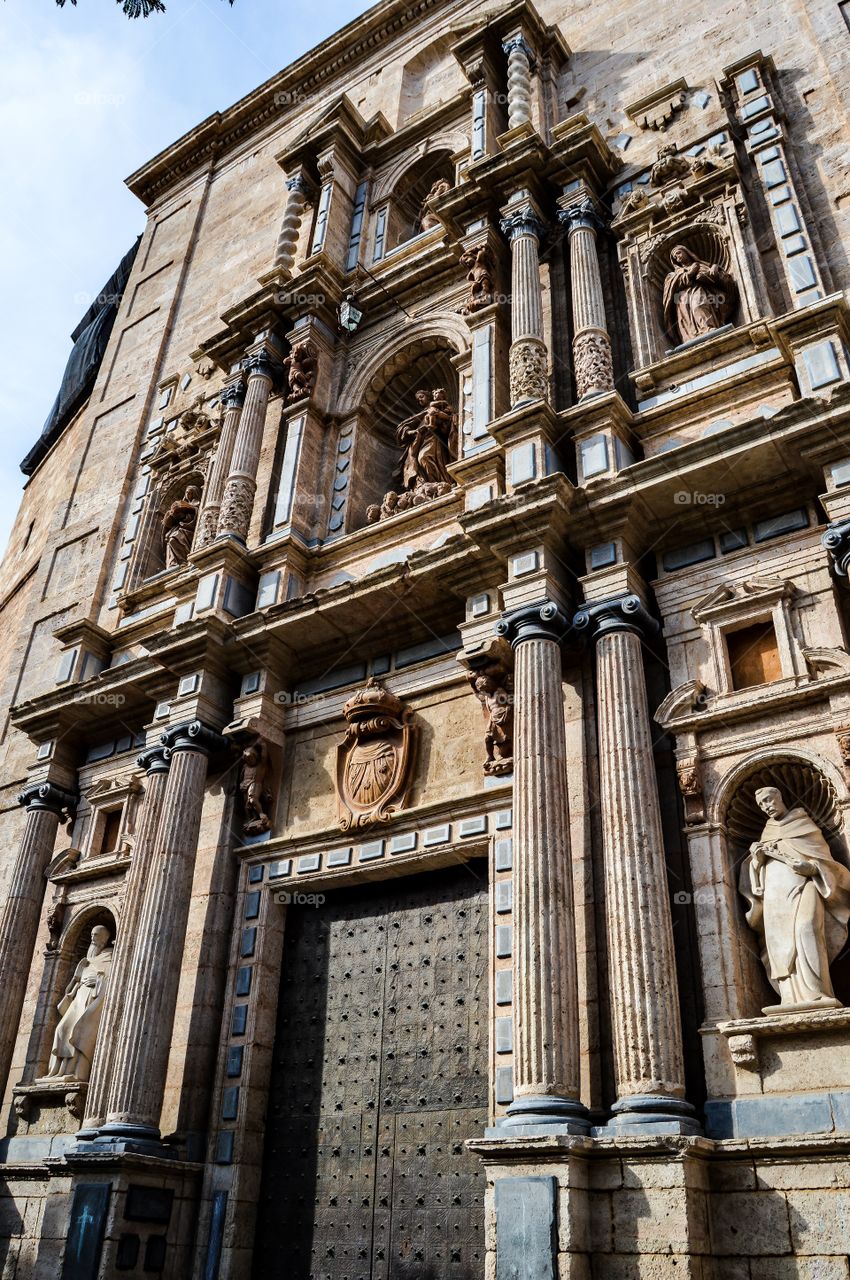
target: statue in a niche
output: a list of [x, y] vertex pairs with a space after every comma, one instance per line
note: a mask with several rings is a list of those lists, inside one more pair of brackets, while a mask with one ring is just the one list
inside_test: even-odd
[[430, 207], [430, 202], [443, 196], [451, 190], [451, 184], [445, 179], [439, 179], [432, 186], [422, 204], [420, 212], [420, 230], [424, 232], [442, 224], [440, 220]]
[[446, 465], [452, 456], [455, 430], [455, 416], [450, 404], [446, 399], [444, 389], [440, 388], [430, 392], [420, 391], [415, 394], [420, 411], [406, 419], [397, 427], [397, 441], [406, 447], [402, 465], [404, 489], [412, 489], [421, 483], [453, 484]]
[[663, 290], [663, 308], [665, 325], [671, 337], [682, 344], [710, 333], [724, 326], [732, 316], [737, 296], [737, 288], [731, 275], [718, 265], [703, 261], [681, 243], [671, 250], [672, 269], [665, 278]]
[[48, 1077], [69, 1078], [85, 1082], [89, 1078], [102, 1011], [103, 1002], [111, 968], [113, 952], [109, 931], [104, 925], [95, 925], [91, 932], [90, 944], [85, 958], [80, 961], [58, 1007], [61, 1017], [55, 1032], [48, 1072]]
[[764, 786], [755, 792], [756, 803], [768, 817], [760, 839], [750, 846], [750, 855], [742, 867], [741, 890], [748, 903], [747, 922], [760, 939], [762, 960], [772, 985], [780, 997], [780, 1005], [764, 1008], [765, 1013], [826, 1009], [842, 1006], [833, 991], [828, 967], [845, 944], [850, 913], [850, 871], [834, 859], [819, 827], [802, 807], [788, 808], [779, 789]]
[[239, 789], [242, 797], [244, 813], [244, 832], [248, 835], [262, 834], [270, 829], [271, 823], [267, 811], [271, 804], [272, 797], [267, 781], [269, 770], [268, 748], [262, 738], [242, 749]]
[[194, 485], [189, 485], [185, 491], [183, 497], [173, 502], [163, 517], [163, 533], [165, 545], [166, 569], [186, 563], [191, 550], [200, 504], [200, 489]]

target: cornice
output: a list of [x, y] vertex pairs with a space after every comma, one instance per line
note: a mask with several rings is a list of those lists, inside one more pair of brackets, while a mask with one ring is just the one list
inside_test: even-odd
[[[226, 110], [216, 112], [132, 174], [126, 181], [130, 190], [148, 206], [202, 165], [218, 159], [269, 122], [283, 123], [289, 115], [300, 111], [304, 101], [351, 66], [376, 51], [380, 46], [429, 15], [446, 8], [446, 0], [382, 0], [357, 19], [346, 26]], [[460, 0], [452, 9], [468, 7]]]

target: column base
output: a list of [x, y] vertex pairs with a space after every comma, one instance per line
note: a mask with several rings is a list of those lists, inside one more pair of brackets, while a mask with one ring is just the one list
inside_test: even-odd
[[609, 1122], [595, 1131], [595, 1136], [637, 1136], [661, 1134], [671, 1134], [699, 1136], [703, 1131], [692, 1105], [685, 1100], [663, 1095], [636, 1095], [618, 1100], [611, 1109], [612, 1115]]
[[115, 1123], [101, 1125], [97, 1130], [79, 1130], [76, 1136], [77, 1150], [82, 1154], [121, 1154], [128, 1153], [152, 1156], [173, 1160], [178, 1157], [174, 1148], [163, 1143], [158, 1129], [151, 1126]]
[[496, 1128], [487, 1132], [501, 1137], [507, 1128], [518, 1136], [534, 1136], [531, 1130], [549, 1134], [556, 1133], [589, 1136], [591, 1128], [591, 1121], [586, 1108], [578, 1100], [556, 1096], [520, 1097], [512, 1102], [505, 1117], [501, 1120]]

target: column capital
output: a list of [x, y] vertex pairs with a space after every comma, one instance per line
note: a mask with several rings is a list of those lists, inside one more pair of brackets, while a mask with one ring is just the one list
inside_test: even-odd
[[246, 389], [241, 374], [238, 379], [228, 382], [224, 387], [220, 395], [220, 403], [225, 410], [241, 407], [244, 402]]
[[539, 241], [543, 238], [546, 229], [545, 224], [535, 210], [529, 205], [525, 205], [512, 212], [505, 213], [500, 219], [500, 229], [511, 245], [521, 237], [533, 237]]
[[256, 376], [266, 378], [270, 381], [273, 381], [279, 365], [268, 348], [262, 347], [247, 354], [243, 362], [243, 367], [249, 379]]
[[634, 633], [645, 639], [657, 634], [660, 629], [658, 622], [649, 614], [639, 596], [630, 594], [590, 604], [576, 613], [572, 621], [572, 627], [580, 635], [585, 635], [592, 643], [604, 635], [619, 631], [626, 631]]
[[848, 577], [848, 567], [850, 567], [850, 519], [830, 524], [827, 529], [821, 536], [821, 544], [828, 552], [837, 574], [844, 577]]
[[137, 763], [139, 767], [144, 769], [147, 775], [162, 773], [167, 773], [170, 765], [171, 753], [170, 749], [164, 746], [153, 746], [140, 753], [137, 757]]
[[548, 599], [523, 606], [504, 615], [496, 625], [496, 631], [498, 635], [506, 638], [514, 649], [525, 641], [534, 640], [548, 640], [557, 644], [561, 643], [570, 627], [569, 619], [556, 602]]
[[60, 819], [66, 816], [70, 819], [75, 815], [79, 796], [50, 782], [33, 783], [24, 789], [17, 797], [19, 804], [32, 811], [49, 811], [55, 813]]
[[222, 735], [199, 720], [192, 720], [170, 727], [161, 733], [161, 743], [173, 754], [183, 751], [191, 751], [209, 756], [214, 752], [228, 750], [230, 744]]
[[534, 52], [522, 33], [518, 33], [502, 41], [502, 48], [504, 53], [508, 56], [515, 51], [520, 51], [525, 55], [529, 63], [530, 69], [534, 70], [536, 64], [536, 60]]
[[286, 187], [289, 192], [301, 194], [306, 198], [310, 196], [313, 189], [313, 185], [303, 173], [299, 173], [286, 180]]
[[558, 222], [567, 229], [568, 233], [583, 229], [591, 230], [594, 234], [604, 230], [606, 223], [601, 210], [594, 200], [585, 196], [559, 209], [557, 214]]

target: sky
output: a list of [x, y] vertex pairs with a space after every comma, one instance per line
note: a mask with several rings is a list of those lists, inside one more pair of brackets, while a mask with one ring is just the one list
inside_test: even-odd
[[0, 183], [0, 501], [0, 550], [5, 549], [25, 480], [18, 465], [39, 434], [56, 395], [70, 348], [70, 333], [144, 225], [144, 207], [123, 185], [128, 175], [215, 110], [224, 109], [371, 6], [367, 0], [234, 0], [166, 0], [167, 12], [131, 22], [114, 0], [82, 0], [59, 9], [52, 0], [0, 0]]

